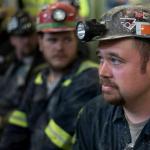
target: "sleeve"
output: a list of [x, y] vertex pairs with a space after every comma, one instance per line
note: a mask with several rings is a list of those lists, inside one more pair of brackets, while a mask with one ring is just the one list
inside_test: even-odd
[[[89, 110], [84, 109], [78, 118], [76, 127], [74, 139], [73, 150], [90, 150], [94, 149], [92, 147], [92, 121], [93, 120], [89, 119], [91, 117], [89, 112], [87, 111]], [[92, 117], [93, 119], [93, 116]]]
[[29, 108], [30, 104], [29, 103], [31, 99], [33, 90], [32, 89], [32, 84], [30, 85], [29, 83], [29, 86], [23, 97], [22, 103], [21, 104], [19, 108], [13, 111], [8, 120], [8, 124], [5, 129], [2, 135], [2, 137], [0, 143], [0, 150], [28, 150], [29, 148], [30, 138], [30, 134], [28, 122], [28, 116]]
[[76, 124], [76, 120], [78, 115], [78, 113], [83, 106], [94, 97], [100, 94], [100, 88], [98, 76], [97, 71], [97, 69], [89, 69], [73, 80], [71, 84], [67, 87], [63, 87], [63, 91], [60, 96], [60, 99], [57, 110], [60, 110], [53, 113], [55, 114], [52, 114], [52, 119], [50, 120], [48, 125], [45, 131], [48, 137], [53, 144], [60, 148], [67, 149], [71, 147], [72, 145], [72, 139], [74, 132]]

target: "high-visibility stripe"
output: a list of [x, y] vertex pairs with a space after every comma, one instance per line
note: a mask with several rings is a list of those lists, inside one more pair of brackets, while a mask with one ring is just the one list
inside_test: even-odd
[[[88, 60], [89, 61], [84, 61], [80, 66], [76, 73], [75, 72], [75, 76], [79, 75], [81, 73], [86, 70], [90, 68], [98, 68], [98, 64], [97, 64], [93, 62]], [[66, 87], [70, 86], [71, 82], [72, 84], [72, 79], [71, 78], [66, 80], [61, 84]]]
[[49, 138], [53, 144], [54, 144], [58, 147], [65, 150], [71, 150], [72, 143], [72, 139], [71, 135], [70, 135], [64, 130], [52, 119], [48, 122], [50, 123], [48, 125], [45, 129], [45, 133]]
[[48, 64], [44, 63], [39, 65], [32, 71], [35, 73], [36, 73], [42, 70], [43, 69], [48, 67]]
[[13, 111], [8, 120], [9, 123], [15, 125], [23, 127], [28, 127], [27, 116], [24, 112], [19, 111], [15, 110], [17, 111]]
[[84, 17], [88, 17], [90, 13], [90, 8], [89, 7], [88, 0], [79, 0], [80, 2], [80, 8], [79, 12], [80, 16]]
[[43, 83], [43, 81], [41, 73], [39, 73], [36, 77], [34, 81], [34, 83], [38, 85]]
[[72, 144], [75, 144], [76, 140], [76, 134], [74, 134], [72, 138]]
[[75, 27], [76, 23], [77, 22], [64, 22], [58, 23], [60, 22], [57, 22], [53, 23], [39, 24], [37, 22], [37, 27], [36, 25], [37, 30], [41, 30], [47, 28], [53, 28], [66, 27]]
[[[78, 75], [84, 71], [90, 68], [98, 68], [98, 64], [95, 63], [91, 61], [87, 60], [88, 61], [85, 61], [81, 64], [79, 68], [75, 74], [76, 75]], [[38, 85], [43, 83], [42, 75], [40, 72], [36, 77], [34, 81], [34, 83]], [[72, 83], [72, 79], [68, 79], [66, 80], [61, 84], [66, 87], [70, 85]]]
[[81, 65], [76, 73], [76, 75], [78, 75], [84, 71], [90, 68], [98, 68], [98, 64], [97, 64], [93, 62], [88, 60], [89, 61], [84, 61]]
[[66, 87], [70, 85], [72, 82], [72, 80], [70, 79], [65, 80], [62, 84], [62, 85]]

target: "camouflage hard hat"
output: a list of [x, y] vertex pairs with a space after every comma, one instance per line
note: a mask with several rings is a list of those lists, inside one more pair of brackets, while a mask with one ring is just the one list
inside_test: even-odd
[[86, 42], [94, 40], [100, 40], [100, 41], [104, 40], [108, 40], [120, 38], [128, 37], [149, 38], [150, 38], [150, 8], [146, 6], [140, 5], [125, 5], [121, 6], [115, 7], [104, 14], [99, 20], [93, 19], [86, 21], [79, 21], [77, 24], [76, 29], [77, 37], [82, 41]]
[[31, 34], [35, 32], [35, 25], [32, 19], [32, 18], [27, 12], [23, 11], [19, 10], [21, 11], [16, 12], [10, 19], [8, 22], [7, 27], [7, 32], [12, 35], [24, 35]]
[[108, 40], [126, 37], [133, 37], [146, 38], [150, 38], [150, 8], [142, 5], [129, 5], [125, 5], [121, 6], [115, 7], [114, 8], [110, 10], [102, 16], [100, 20], [100, 24], [105, 24], [106, 29], [104, 33], [100, 36], [99, 40]]

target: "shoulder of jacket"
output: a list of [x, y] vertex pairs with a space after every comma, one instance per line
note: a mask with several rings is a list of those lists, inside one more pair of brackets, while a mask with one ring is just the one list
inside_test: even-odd
[[86, 60], [82, 62], [81, 63], [78, 68], [75, 74], [77, 76], [84, 72], [85, 71], [89, 70], [90, 69], [96, 68], [97, 69], [98, 68], [98, 64], [90, 60]]
[[38, 65], [34, 68], [34, 71], [33, 69], [34, 74], [37, 74], [43, 70], [47, 68], [48, 68], [48, 64], [47, 63], [43, 63]]
[[[92, 70], [91, 74], [94, 74], [92, 75], [96, 74], [96, 71], [98, 67], [98, 63], [97, 65], [96, 63], [89, 60], [84, 60], [86, 61], [82, 61], [79, 65], [78, 63], [78, 68], [75, 70], [77, 71], [75, 71], [69, 75], [69, 77], [63, 81], [62, 85], [65, 87], [69, 87], [72, 83], [73, 80], [76, 79], [85, 80], [83, 79], [87, 80], [87, 78], [85, 78], [85, 73], [87, 76], [87, 71], [91, 71]], [[98, 73], [97, 76], [98, 78]]]
[[107, 116], [107, 112], [109, 112], [114, 106], [110, 104], [107, 102], [106, 101], [103, 97], [104, 96], [101, 95], [97, 96], [88, 102], [83, 109], [83, 115], [88, 116], [86, 117], [90, 117], [92, 118], [94, 116], [99, 116], [97, 117], [101, 116], [104, 116], [106, 114]]

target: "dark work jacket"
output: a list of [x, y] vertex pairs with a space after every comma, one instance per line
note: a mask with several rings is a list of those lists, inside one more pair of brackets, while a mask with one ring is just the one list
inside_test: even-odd
[[128, 144], [131, 143], [131, 138], [128, 124], [125, 118], [123, 110], [121, 106], [114, 106], [107, 103], [105, 101], [102, 97], [97, 97], [91, 101], [90, 101], [80, 116], [78, 121], [76, 137], [76, 141], [73, 147], [74, 150], [150, 150], [150, 121], [147, 122], [135, 144], [135, 146], [133, 149], [128, 147]]
[[87, 102], [100, 93], [100, 89], [97, 69], [95, 65], [89, 61], [84, 61], [79, 59], [71, 66], [69, 71], [64, 75], [51, 94], [47, 97], [47, 87], [46, 85], [48, 68], [45, 69], [35, 77], [29, 86], [22, 104], [20, 108], [12, 114], [9, 120], [9, 124], [4, 133], [2, 140], [0, 144], [0, 150], [52, 150], [67, 149], [71, 149], [71, 142], [75, 127], [77, 115], [79, 111]]
[[45, 63], [44, 62], [44, 60], [43, 60], [40, 52], [36, 49], [34, 54], [30, 57], [32, 60], [32, 62], [27, 66], [26, 64], [26, 67], [22, 61], [17, 59], [14, 53], [11, 53], [9, 57], [9, 66], [7, 70], [3, 76], [0, 76], [0, 116], [4, 116], [8, 114], [7, 113], [18, 107], [20, 104], [21, 97], [25, 90], [29, 80], [37, 71], [41, 64]]

